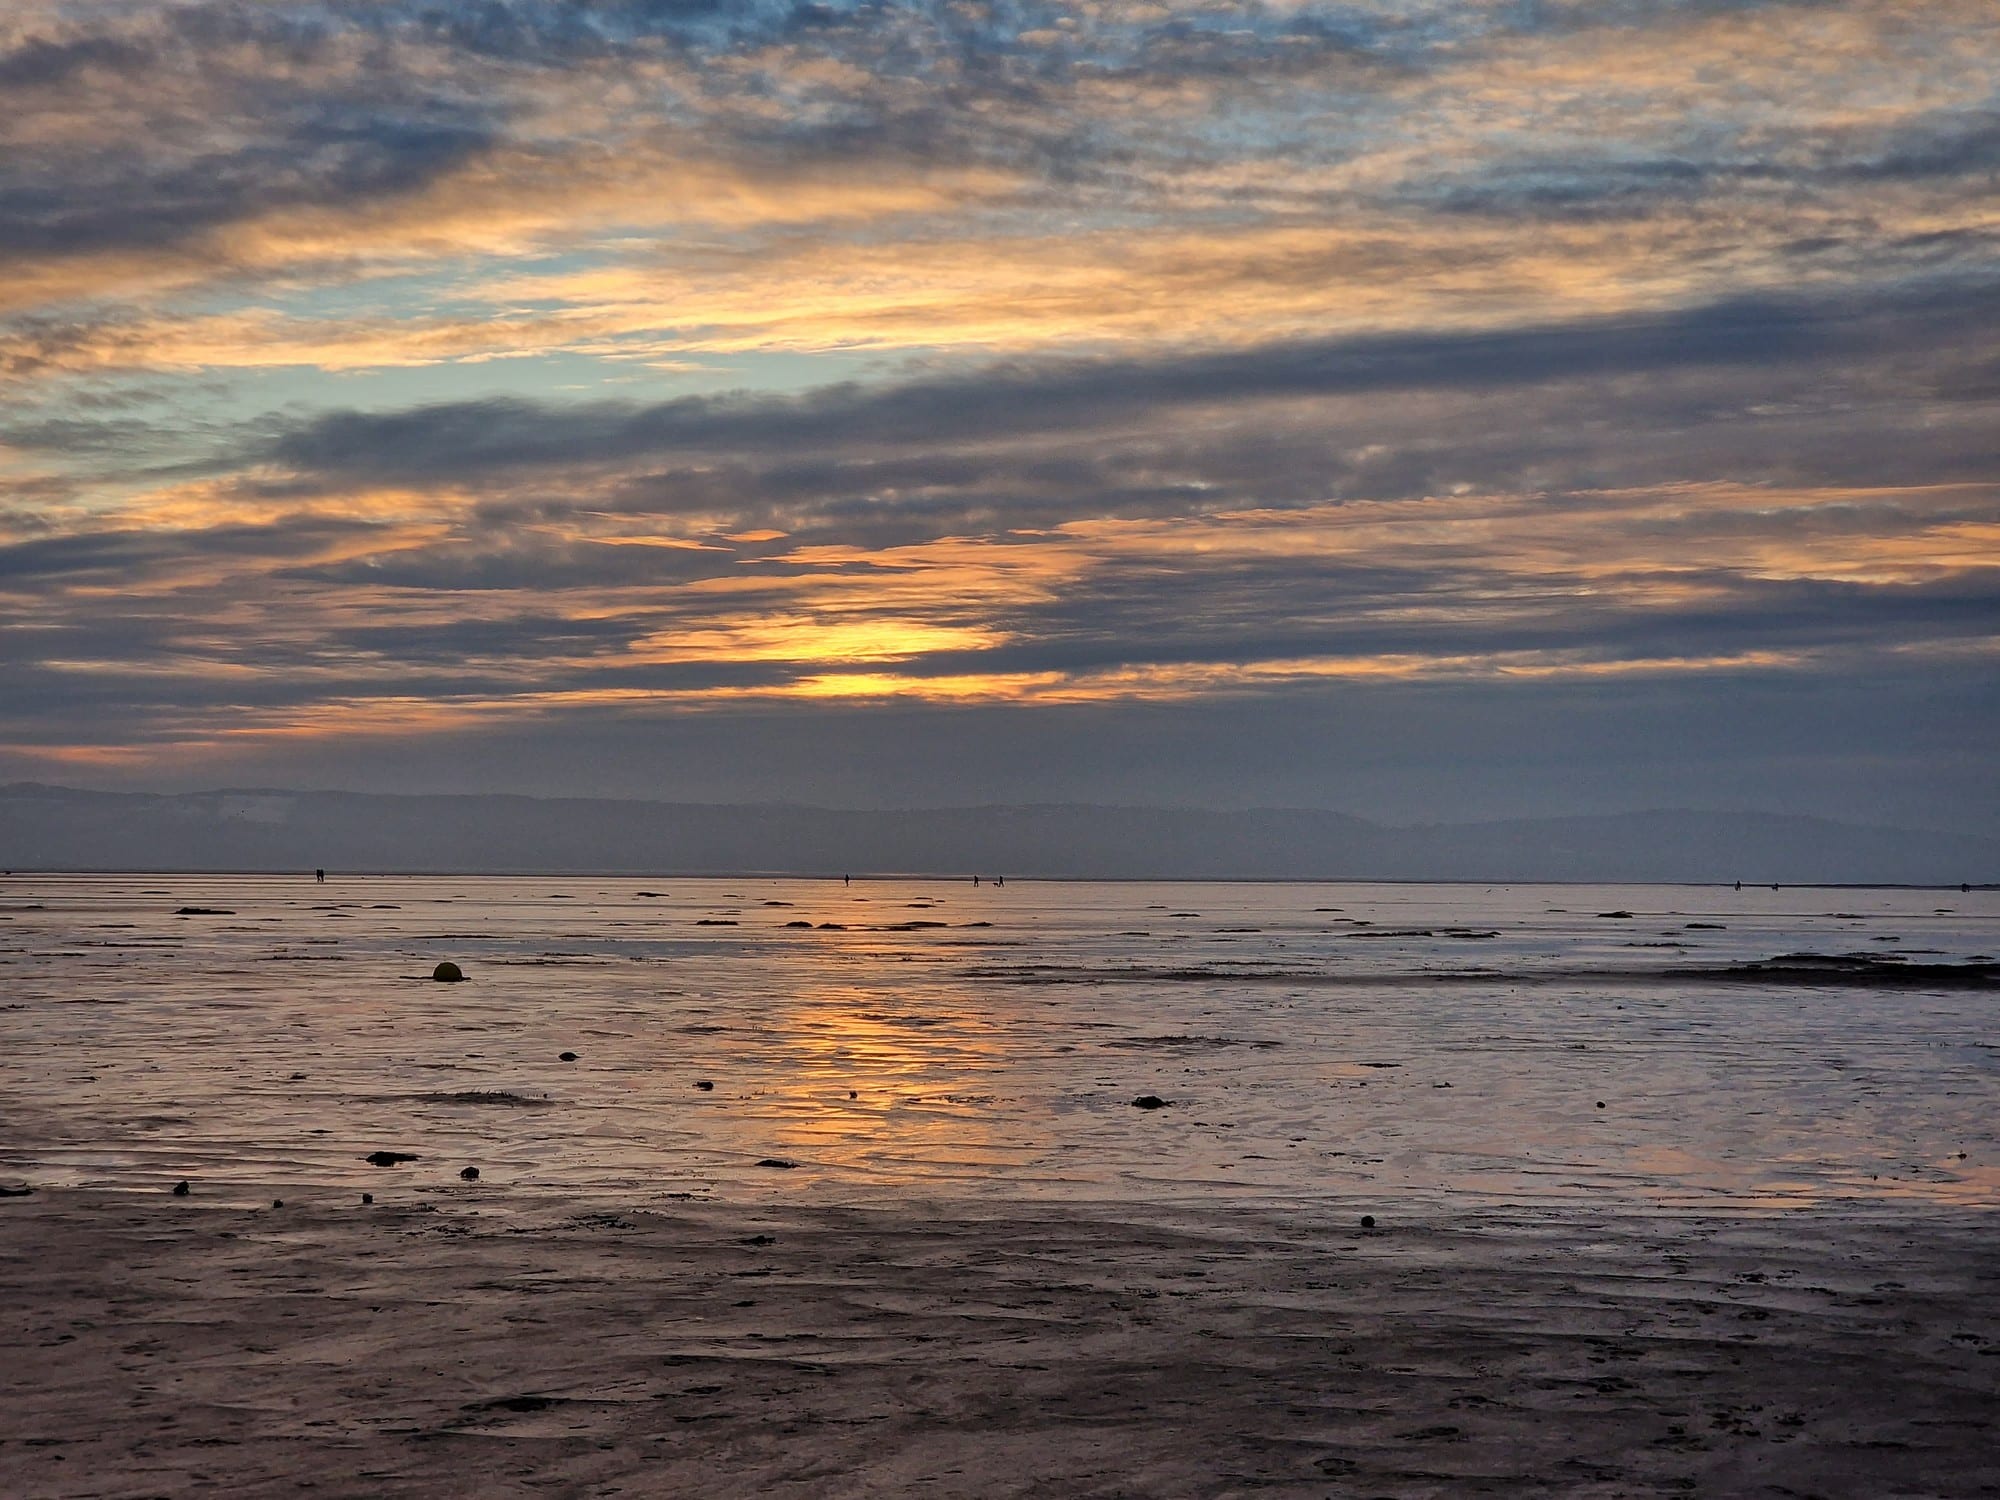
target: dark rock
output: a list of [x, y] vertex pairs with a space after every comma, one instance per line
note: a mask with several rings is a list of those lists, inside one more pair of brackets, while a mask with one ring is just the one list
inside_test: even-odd
[[559, 1060], [567, 1062], [572, 1062], [578, 1060], [578, 1055], [570, 1050], [559, 1054]]
[[31, 1195], [33, 1191], [32, 1187], [24, 1185], [0, 1185], [0, 1198], [15, 1197], [25, 1197]]
[[272, 1202], [272, 1209], [280, 1209], [284, 1207], [284, 1203], [282, 1199], [274, 1199]]
[[763, 1246], [775, 1243], [775, 1237], [764, 1234], [758, 1234], [742, 1239], [740, 1243], [755, 1246]]
[[703, 918], [696, 921], [694, 925], [710, 926], [729, 925], [740, 925], [736, 919]]
[[1151, 1094], [1138, 1097], [1131, 1101], [1133, 1107], [1148, 1110], [1153, 1110], [1168, 1106], [1170, 1102]]
[[183, 916], [204, 915], [236, 915], [235, 911], [231, 909], [221, 909], [196, 906], [187, 906], [177, 909], [175, 914]]
[[184, 1178], [174, 1186], [171, 1191], [174, 1196], [186, 1197], [191, 1193], [190, 1183]]
[[1360, 1223], [1361, 1227], [1371, 1229], [1376, 1226], [1376, 1221], [1373, 1215], [1369, 1214], [1363, 1214], [1360, 1219]]
[[374, 1200], [373, 1194], [368, 1192], [361, 1193], [361, 1201], [363, 1205], [369, 1205], [373, 1204]]
[[788, 1170], [796, 1167], [797, 1163], [787, 1160], [776, 1158], [765, 1158], [759, 1160], [756, 1165], [764, 1168], [783, 1169]]
[[715, 1085], [712, 1080], [702, 1079], [694, 1082], [693, 1087], [701, 1091], [712, 1091]]
[[386, 1167], [414, 1161], [419, 1159], [416, 1154], [384, 1150], [378, 1150], [367, 1155], [363, 1159], [373, 1166]]
[[850, 1100], [854, 1100], [858, 1099], [858, 1092], [854, 1090], [850, 1090], [848, 1093], [848, 1097]]
[[809, 921], [800, 919], [789, 921], [783, 924], [786, 928], [795, 929], [810, 929], [813, 924]]
[[1626, 910], [1615, 910], [1596, 914], [1601, 918], [1626, 919], [1632, 918], [1633, 912]]
[[459, 1174], [462, 1179], [468, 1181], [477, 1181], [480, 1177], [480, 1169], [475, 1166], [466, 1166]]
[[824, 930], [843, 931], [847, 930], [845, 924], [841, 924], [832, 922], [823, 922], [818, 924], [818, 930]]
[[436, 965], [431, 976], [433, 981], [450, 983], [461, 982], [465, 979], [464, 973], [456, 963], [449, 961], [443, 961]]
[[1595, 1102], [1595, 1108], [1601, 1110], [1606, 1108], [1605, 1102], [1600, 1100]]

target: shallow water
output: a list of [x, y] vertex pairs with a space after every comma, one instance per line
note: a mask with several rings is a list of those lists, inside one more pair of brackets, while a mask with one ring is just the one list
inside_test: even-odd
[[[1951, 964], [2000, 953], [2000, 896], [1993, 892], [1636, 887], [880, 881], [331, 877], [15, 876], [0, 883], [0, 1174], [36, 1183], [154, 1190], [185, 1176], [214, 1196], [326, 1189], [435, 1194], [504, 1189], [637, 1204], [670, 1195], [771, 1194], [828, 1202], [975, 1196], [1152, 1200], [1247, 1196], [1372, 1202], [1621, 1202], [1656, 1207], [1784, 1206], [1838, 1200], [2000, 1205], [2000, 992], [1925, 984], [1739, 982], [1687, 973], [1799, 951]], [[440, 959], [464, 965], [465, 984], [431, 982]], [[361, 1159], [385, 1148], [419, 1160], [383, 1169]]]

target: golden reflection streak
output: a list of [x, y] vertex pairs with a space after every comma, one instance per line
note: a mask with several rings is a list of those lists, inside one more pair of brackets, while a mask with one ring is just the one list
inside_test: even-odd
[[[938, 987], [925, 986], [918, 995], [878, 993], [836, 983], [784, 985], [762, 1019], [775, 1054], [777, 1077], [766, 1086], [781, 1117], [777, 1124], [759, 1123], [744, 1137], [747, 1151], [767, 1151], [773, 1137], [782, 1149], [796, 1151], [806, 1167], [865, 1174], [888, 1172], [903, 1180], [915, 1161], [929, 1177], [959, 1169], [984, 1174], [1013, 1156], [983, 1105], [1006, 1058], [996, 1033], [1008, 1022], [1005, 996], [990, 992], [976, 1008]], [[851, 930], [801, 933], [834, 967], [843, 953], [873, 956], [907, 935]]]

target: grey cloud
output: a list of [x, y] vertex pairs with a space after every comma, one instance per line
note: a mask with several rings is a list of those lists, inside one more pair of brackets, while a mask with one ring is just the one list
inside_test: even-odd
[[416, 190], [493, 144], [493, 130], [476, 121], [403, 117], [353, 118], [344, 110], [269, 126], [260, 140], [220, 150], [195, 149], [166, 157], [100, 157], [89, 163], [59, 159], [38, 161], [15, 152], [11, 166], [0, 166], [0, 252], [30, 253], [69, 252], [175, 244], [193, 234], [273, 209], [294, 205], [339, 206], [391, 197]]
[[237, 525], [185, 531], [131, 530], [68, 533], [0, 546], [0, 590], [20, 590], [44, 586], [56, 587], [76, 575], [113, 574], [133, 584], [201, 557], [284, 561], [317, 549], [334, 539], [365, 535], [374, 529], [366, 523], [308, 516], [266, 525]]
[[1430, 334], [1269, 345], [1246, 351], [1137, 359], [1001, 363], [976, 373], [886, 387], [836, 386], [795, 398], [736, 396], [692, 398], [641, 407], [606, 403], [560, 406], [517, 400], [463, 402], [387, 413], [329, 412], [280, 430], [246, 456], [324, 475], [417, 482], [439, 477], [562, 469], [610, 470], [662, 456], [837, 453], [873, 449], [938, 451], [974, 439], [1056, 436], [1158, 419], [1178, 407], [1423, 392], [1436, 394], [1523, 391], [1551, 382], [1666, 382], [1695, 371], [1813, 371], [1817, 380], [1838, 363], [1908, 357], [1928, 360], [2000, 335], [2000, 305], [1982, 283], [1897, 298], [1734, 300], [1655, 317], [1597, 320], [1480, 334]]
[[64, 84], [89, 71], [102, 70], [119, 73], [135, 73], [147, 65], [151, 55], [147, 48], [134, 41], [114, 36], [88, 35], [59, 40], [33, 36], [10, 52], [0, 53], [0, 88], [24, 89], [43, 88]]
[[726, 573], [739, 567], [736, 552], [551, 539], [499, 530], [508, 544], [497, 546], [487, 539], [381, 552], [328, 565], [285, 570], [278, 576], [317, 583], [428, 590], [549, 590], [569, 588], [656, 586]]
[[[1130, 666], [1243, 665], [1297, 658], [1391, 654], [1442, 656], [1558, 651], [1606, 661], [1728, 655], [1761, 650], [1871, 651], [1987, 639], [2000, 615], [2000, 570], [1932, 583], [1905, 585], [1766, 579], [1735, 571], [1583, 578], [1550, 571], [1525, 580], [1468, 559], [1396, 568], [1299, 557], [1257, 562], [1148, 570], [1114, 562], [1093, 573], [1089, 591], [998, 620], [1016, 638], [994, 649], [925, 653], [899, 669], [918, 676], [982, 672], [1087, 671]], [[1663, 582], [1707, 585], [1693, 600], [1662, 605], [1636, 587]]]
[[[2000, 796], [1985, 748], [2000, 737], [2000, 686], [1990, 673], [1907, 663], [1829, 683], [1770, 671], [1567, 681], [1342, 683], [1325, 689], [1192, 702], [1001, 706], [774, 705], [689, 715], [620, 707], [544, 720], [528, 718], [394, 743], [245, 745], [223, 770], [210, 759], [181, 773], [185, 784], [308, 785], [406, 791], [576, 793], [713, 801], [791, 800], [852, 808], [1065, 801], [1222, 807], [1305, 805], [1406, 822], [1673, 806], [1769, 809], [1835, 815], [1867, 807], [1872, 821], [1961, 829], [2000, 829]], [[165, 772], [148, 766], [139, 783], [156, 786]]]

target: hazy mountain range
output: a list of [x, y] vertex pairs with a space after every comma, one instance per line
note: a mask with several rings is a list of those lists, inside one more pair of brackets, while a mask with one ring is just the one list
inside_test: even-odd
[[237, 790], [160, 795], [16, 784], [0, 788], [0, 867], [23, 869], [463, 871], [994, 875], [1120, 878], [1317, 878], [1982, 883], [2000, 878], [2000, 840], [1767, 814], [1665, 811], [1433, 826], [1390, 827], [1334, 812], [1308, 809], [1221, 811], [1082, 805], [991, 806], [924, 810], [854, 811], [777, 804], [725, 805], [504, 796], [401, 796], [317, 791]]

